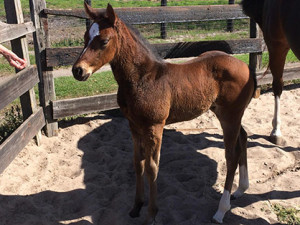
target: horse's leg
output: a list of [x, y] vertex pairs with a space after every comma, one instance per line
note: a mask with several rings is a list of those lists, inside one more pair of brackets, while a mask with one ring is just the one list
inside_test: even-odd
[[272, 142], [279, 145], [284, 144], [284, 140], [283, 140], [280, 128], [281, 123], [280, 114], [280, 97], [282, 93], [283, 87], [283, 79], [282, 79], [285, 61], [287, 53], [288, 53], [289, 47], [283, 44], [278, 44], [273, 48], [269, 48], [269, 63], [271, 72], [273, 76], [273, 80], [272, 84], [275, 101], [274, 116], [272, 121], [273, 129], [271, 133], [270, 138], [271, 142]]
[[230, 201], [230, 195], [234, 178], [234, 175], [239, 161], [242, 153], [242, 149], [241, 145], [243, 137], [241, 137], [241, 119], [237, 116], [236, 121], [231, 121], [224, 119], [225, 120], [219, 118], [223, 129], [224, 137], [225, 150], [225, 154], [227, 169], [227, 173], [225, 183], [224, 191], [220, 200], [218, 209], [213, 218], [213, 222], [222, 223], [225, 213], [231, 208]]
[[145, 224], [155, 224], [155, 217], [158, 211], [157, 202], [156, 204], [157, 196], [157, 177], [159, 169], [159, 165], [160, 153], [162, 138], [164, 124], [157, 124], [159, 125], [154, 125], [148, 129], [144, 132], [143, 143], [145, 146], [145, 171], [148, 179], [150, 195], [149, 200], [148, 212], [148, 216]]
[[240, 149], [241, 147], [241, 155], [239, 161], [239, 186], [238, 188], [233, 195], [233, 197], [234, 199], [239, 197], [243, 195], [244, 192], [248, 189], [249, 185], [248, 171], [247, 158], [247, 134], [243, 127], [241, 127], [240, 131], [239, 140], [238, 138]]
[[134, 163], [136, 175], [136, 193], [134, 206], [132, 210], [130, 211], [129, 215], [134, 218], [134, 217], [138, 217], [140, 213], [140, 211], [144, 203], [144, 182], [143, 178], [145, 165], [145, 159], [144, 150], [142, 147], [141, 142], [141, 138], [135, 130], [131, 124], [131, 129], [134, 147]]

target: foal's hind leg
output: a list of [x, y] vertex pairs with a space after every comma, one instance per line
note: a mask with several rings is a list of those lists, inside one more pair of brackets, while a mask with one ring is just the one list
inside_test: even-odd
[[224, 135], [225, 153], [227, 169], [227, 173], [226, 178], [224, 190], [223, 194], [219, 203], [219, 206], [217, 211], [213, 218], [214, 222], [221, 223], [223, 222], [223, 218], [225, 214], [231, 208], [230, 201], [230, 195], [234, 178], [235, 171], [241, 158], [244, 164], [245, 163], [244, 158], [247, 155], [243, 155], [243, 148], [241, 144], [245, 145], [244, 142], [246, 140], [244, 131], [241, 127], [240, 119], [237, 118], [237, 120], [233, 122], [224, 121], [220, 120], [223, 130]]
[[272, 142], [279, 145], [284, 144], [284, 140], [283, 140], [280, 128], [281, 123], [280, 114], [280, 97], [282, 93], [283, 87], [283, 79], [282, 79], [285, 61], [287, 53], [288, 53], [289, 47], [283, 44], [277, 44], [275, 47], [269, 46], [269, 61], [270, 69], [271, 71], [273, 76], [273, 80], [272, 84], [275, 100], [274, 115], [272, 123], [273, 127], [270, 137], [271, 142]]
[[239, 185], [238, 189], [234, 192], [233, 197], [234, 199], [239, 197], [243, 195], [244, 192], [248, 189], [249, 185], [248, 171], [247, 158], [247, 134], [243, 127], [241, 125], [240, 133], [238, 141], [239, 146], [241, 151], [241, 155], [239, 161]]

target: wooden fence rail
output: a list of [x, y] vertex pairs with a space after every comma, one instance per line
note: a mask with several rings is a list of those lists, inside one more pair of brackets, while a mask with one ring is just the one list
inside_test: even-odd
[[34, 32], [35, 31], [35, 27], [34, 27], [32, 22], [30, 22], [19, 24], [8, 24], [0, 22], [0, 31], [1, 29], [0, 38], [0, 43], [13, 40], [19, 38], [23, 36]]
[[[252, 39], [247, 39], [236, 40], [218, 41], [211, 41], [189, 42], [170, 43], [162, 44], [152, 44], [153, 47], [162, 58], [173, 58], [194, 57], [199, 55], [207, 51], [214, 50], [218, 50], [223, 51], [229, 54], [257, 53], [263, 52], [262, 43], [262, 39]], [[46, 63], [48, 67], [72, 65], [77, 58], [80, 54], [83, 48], [79, 47], [71, 48], [66, 47], [64, 48], [46, 48]]]
[[0, 84], [0, 100], [1, 98], [0, 105], [0, 110], [1, 110], [17, 98], [22, 95], [26, 92], [34, 87], [39, 81], [37, 70], [35, 66], [31, 66], [17, 73], [16, 75], [10, 76], [10, 79], [9, 79], [4, 82]]
[[[201, 5], [199, 6], [187, 6], [185, 7], [181, 6], [179, 7], [175, 6], [153, 7], [122, 8], [115, 8], [117, 15], [125, 22], [131, 24], [141, 24], [164, 23], [182, 22], [205, 21], [217, 20], [236, 19], [243, 19], [248, 18], [242, 11], [241, 7], [238, 5]], [[44, 9], [43, 13], [47, 15], [69, 16], [86, 19], [88, 18], [84, 11], [85, 10], [62, 10]]]

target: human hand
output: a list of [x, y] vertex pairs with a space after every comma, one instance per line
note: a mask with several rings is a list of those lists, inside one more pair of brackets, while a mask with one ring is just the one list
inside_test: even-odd
[[26, 67], [27, 63], [28, 62], [24, 59], [19, 58], [17, 55], [10, 51], [10, 52], [6, 53], [8, 54], [3, 54], [11, 66], [15, 67], [15, 68], [20, 70]]
[[27, 63], [25, 59], [23, 59], [19, 58], [16, 54], [6, 48], [2, 45], [0, 43], [0, 54], [1, 54], [6, 58], [10, 65], [20, 70], [26, 67]]

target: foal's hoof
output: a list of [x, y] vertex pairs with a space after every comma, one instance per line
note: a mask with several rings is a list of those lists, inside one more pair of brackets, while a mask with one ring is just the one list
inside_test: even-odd
[[135, 218], [140, 216], [140, 210], [138, 210], [135, 208], [131, 210], [129, 214], [131, 216], [129, 217]]
[[275, 136], [271, 135], [269, 138], [270, 142], [272, 142], [274, 144], [281, 146], [285, 146], [287, 144], [285, 140], [282, 136]]
[[130, 212], [130, 214], [129, 212], [130, 217], [135, 218], [140, 216], [140, 211], [143, 205], [143, 203], [136, 203], [133, 208]]

